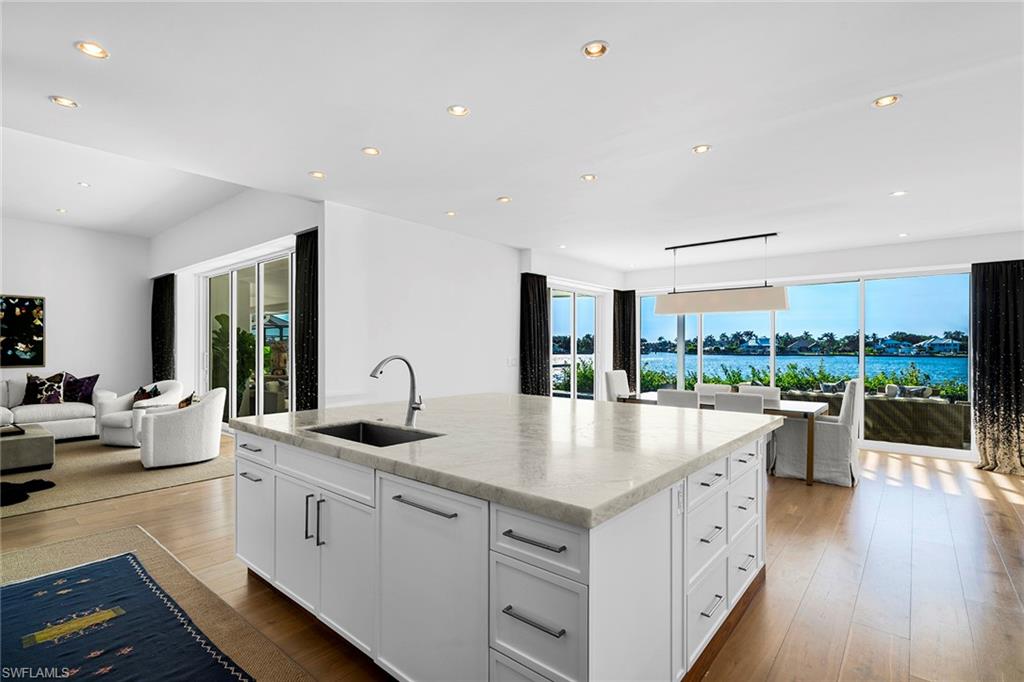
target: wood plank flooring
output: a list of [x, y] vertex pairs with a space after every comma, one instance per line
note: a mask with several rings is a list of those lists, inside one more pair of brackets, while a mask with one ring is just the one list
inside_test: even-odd
[[[1024, 479], [978, 471], [965, 462], [864, 451], [862, 483], [854, 490], [824, 485], [804, 486], [803, 481], [769, 478], [767, 531], [767, 581], [710, 669], [708, 680], [1024, 680]], [[133, 524], [143, 526], [210, 587], [319, 680], [389, 680], [372, 661], [247, 570], [233, 557], [234, 479], [226, 478], [7, 519], [0, 523], [0, 546], [4, 551], [51, 542]]]

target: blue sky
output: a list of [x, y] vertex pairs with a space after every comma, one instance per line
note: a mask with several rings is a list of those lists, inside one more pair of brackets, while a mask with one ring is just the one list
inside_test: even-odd
[[[872, 280], [866, 282], [866, 331], [883, 337], [895, 331], [941, 336], [946, 330], [968, 331], [969, 297], [969, 274], [959, 274]], [[789, 287], [790, 310], [777, 313], [777, 332], [798, 335], [805, 330], [816, 336], [830, 330], [838, 336], [857, 333], [859, 284], [855, 282]], [[717, 336], [724, 332], [751, 330], [766, 337], [770, 332], [770, 319], [767, 312], [705, 315], [704, 334]], [[673, 340], [676, 335], [675, 316], [654, 316], [654, 296], [641, 299], [641, 337], [654, 341], [660, 336]], [[693, 338], [696, 334], [695, 316], [687, 316], [687, 336]]]
[[[557, 336], [561, 335], [569, 336], [572, 330], [571, 309], [571, 297], [555, 297], [552, 302], [552, 335]], [[577, 296], [577, 331], [578, 337], [594, 333], [595, 315], [595, 299], [590, 296]]]

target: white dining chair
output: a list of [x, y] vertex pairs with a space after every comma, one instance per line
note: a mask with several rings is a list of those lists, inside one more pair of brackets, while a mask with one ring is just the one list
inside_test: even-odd
[[691, 408], [695, 409], [699, 407], [698, 395], [696, 391], [688, 390], [664, 389], [659, 389], [657, 393], [657, 404], [661, 405], [685, 408]]
[[605, 372], [606, 400], [614, 402], [620, 397], [629, 397], [631, 394], [628, 383], [628, 377], [625, 370], [612, 370]]
[[764, 408], [764, 398], [762, 395], [747, 393], [719, 393], [715, 395], [715, 411], [729, 411], [759, 414], [763, 414]]
[[706, 405], [715, 405], [714, 395], [718, 393], [729, 393], [732, 389], [731, 385], [724, 384], [702, 383], [697, 383], [694, 388], [698, 394], [700, 403]]
[[755, 394], [762, 395], [764, 399], [764, 408], [779, 408], [781, 405], [781, 390], [776, 387], [745, 385], [739, 385], [739, 394]]

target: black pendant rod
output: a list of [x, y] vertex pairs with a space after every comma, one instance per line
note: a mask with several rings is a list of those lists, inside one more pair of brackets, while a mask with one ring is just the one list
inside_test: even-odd
[[665, 250], [675, 251], [675, 250], [702, 246], [756, 239], [766, 239], [769, 237], [779, 236], [777, 232], [772, 232], [746, 236], [721, 239], [716, 240], [692, 243], [674, 246], [666, 247]]

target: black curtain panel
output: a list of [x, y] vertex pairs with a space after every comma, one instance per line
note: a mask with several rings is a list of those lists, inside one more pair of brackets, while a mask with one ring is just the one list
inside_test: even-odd
[[613, 304], [613, 369], [625, 370], [628, 378], [628, 384], [630, 392], [636, 392], [636, 292], [615, 290]]
[[973, 264], [971, 274], [971, 300], [972, 324], [971, 328], [973, 407], [977, 448], [980, 456], [979, 468], [1007, 474], [1024, 475], [1024, 260]]
[[523, 395], [550, 395], [550, 312], [546, 276], [530, 273], [522, 273], [521, 279], [520, 332], [520, 390]]
[[318, 409], [318, 369], [319, 365], [318, 350], [318, 230], [314, 228], [296, 235], [295, 268], [295, 288], [294, 353], [296, 410]]
[[152, 280], [151, 329], [152, 381], [176, 379], [175, 344], [175, 274], [165, 274]]

